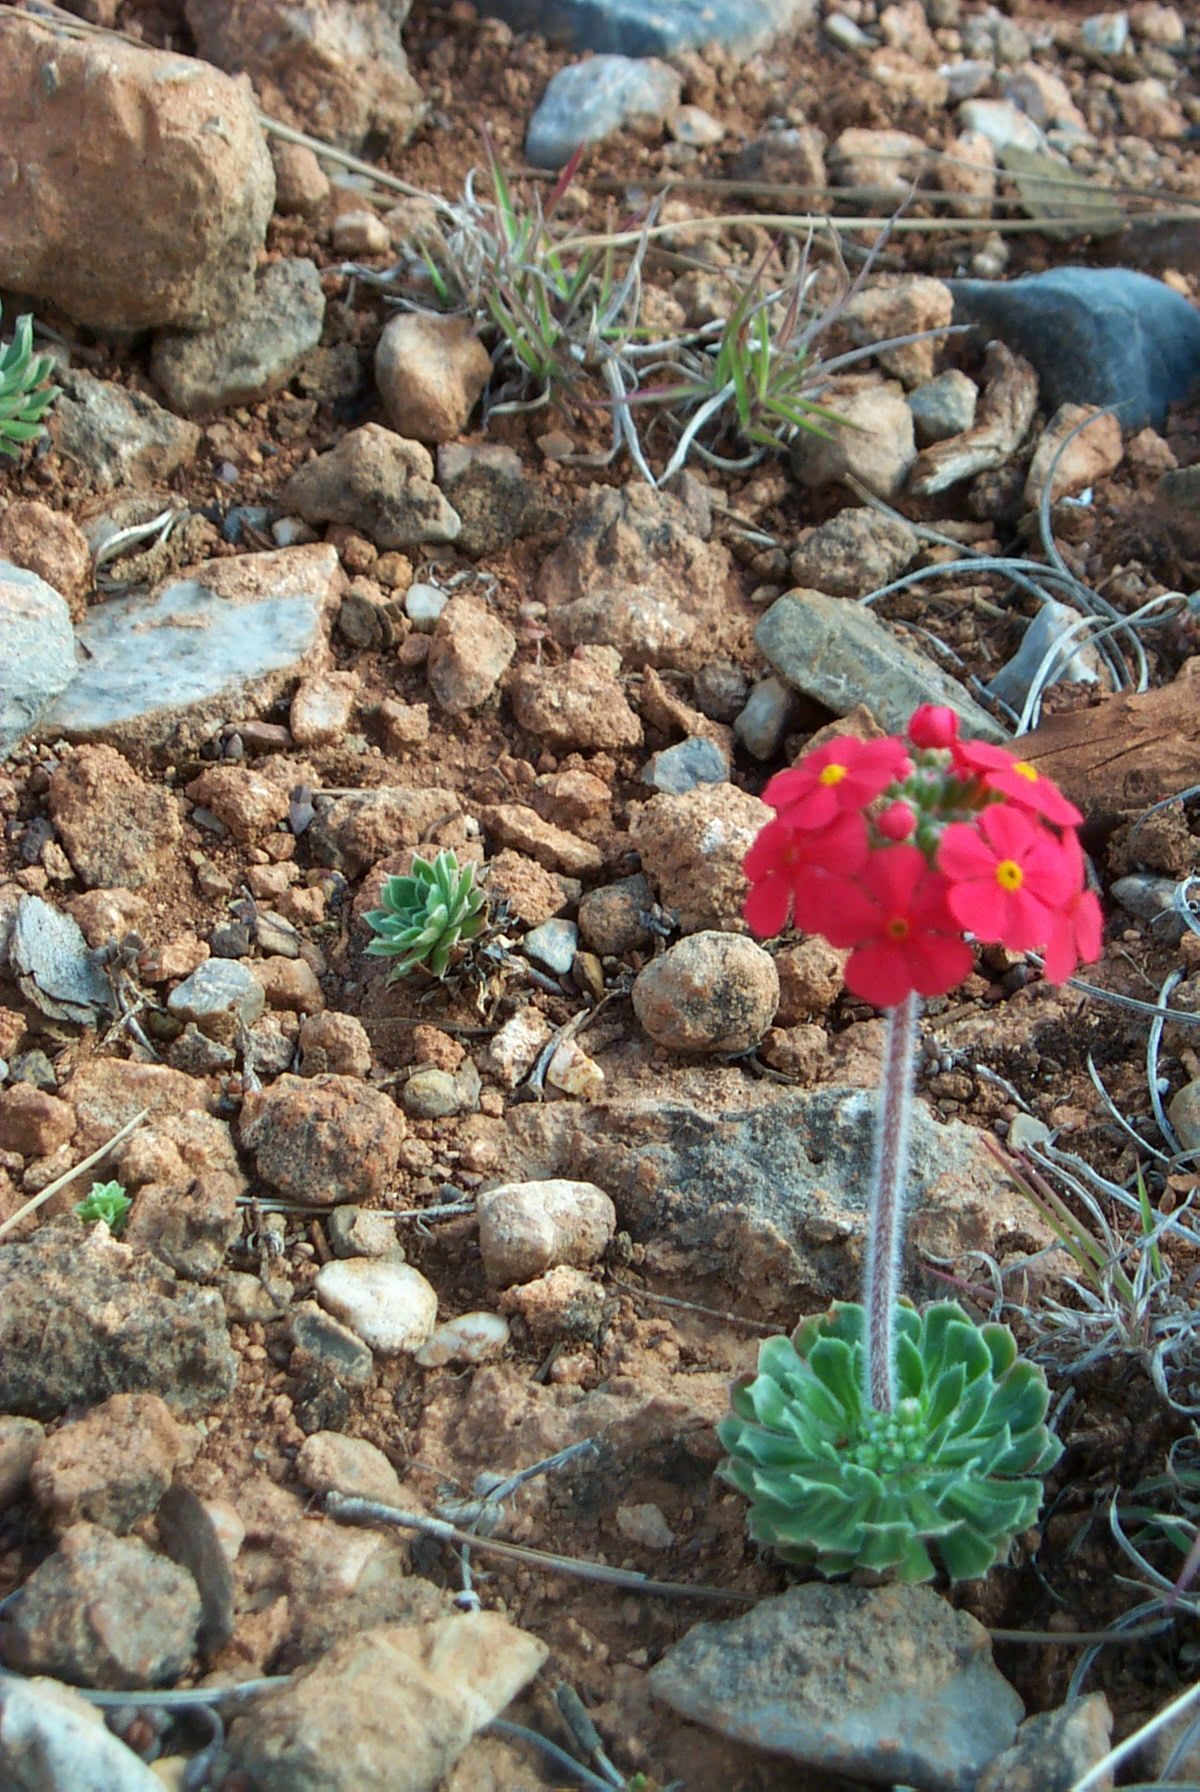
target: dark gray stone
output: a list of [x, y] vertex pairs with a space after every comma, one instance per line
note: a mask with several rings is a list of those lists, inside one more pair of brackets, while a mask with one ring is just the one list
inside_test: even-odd
[[667, 55], [706, 43], [722, 43], [748, 50], [808, 24], [815, 14], [814, 0], [657, 0], [657, 4], [646, 4], [644, 0], [483, 0], [480, 11], [504, 19], [518, 31], [536, 31], [552, 42], [578, 50], [612, 52], [632, 56]]
[[1025, 356], [1038, 371], [1043, 407], [1051, 413], [1064, 403], [1113, 405], [1126, 430], [1161, 424], [1169, 405], [1187, 398], [1200, 381], [1200, 311], [1164, 283], [1132, 270], [1066, 267], [1008, 282], [948, 280], [955, 299], [954, 322], [979, 325]]
[[320, 341], [326, 305], [316, 264], [306, 258], [286, 258], [269, 265], [259, 277], [253, 293], [229, 323], [203, 332], [160, 332], [153, 341], [152, 373], [172, 409], [188, 414], [254, 402], [284, 387], [303, 359]]
[[194, 460], [202, 433], [197, 425], [181, 420], [146, 395], [75, 369], [58, 371], [63, 391], [48, 417], [49, 432], [56, 449], [70, 464], [75, 473], [97, 489], [165, 484], [176, 470]]
[[706, 737], [692, 736], [654, 754], [643, 768], [642, 781], [661, 793], [684, 794], [702, 784], [715, 784], [727, 782], [729, 775], [729, 760], [716, 742]]

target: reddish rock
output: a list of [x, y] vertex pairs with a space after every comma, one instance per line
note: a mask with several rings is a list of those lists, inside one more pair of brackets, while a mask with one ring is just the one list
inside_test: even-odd
[[69, 605], [73, 619], [78, 619], [86, 610], [86, 593], [92, 587], [91, 558], [86, 539], [70, 515], [53, 510], [40, 500], [17, 499], [0, 517], [0, 558], [35, 573], [61, 594]]
[[451, 598], [440, 615], [427, 660], [427, 678], [435, 700], [443, 711], [454, 716], [479, 707], [492, 695], [516, 652], [516, 638], [503, 622], [483, 605], [465, 597]]
[[630, 836], [663, 906], [676, 910], [685, 932], [705, 928], [742, 928], [741, 912], [747, 888], [742, 866], [747, 851], [773, 812], [758, 799], [728, 784], [703, 786], [681, 795], [661, 794], [631, 809]]
[[311, 1078], [327, 1073], [356, 1078], [365, 1078], [371, 1067], [371, 1049], [370, 1038], [361, 1022], [353, 1015], [325, 1011], [308, 1015], [301, 1023], [298, 1036], [301, 1059], [300, 1069], [303, 1076]]
[[534, 859], [511, 849], [503, 849], [488, 861], [487, 889], [490, 897], [502, 898], [515, 918], [532, 928], [558, 914], [570, 898], [564, 879], [545, 869]]
[[177, 802], [166, 788], [146, 782], [136, 774], [119, 752], [106, 745], [80, 746], [64, 760], [51, 777], [47, 798], [51, 816], [77, 876], [88, 886], [119, 886], [135, 889], [155, 881], [159, 874], [159, 859], [178, 843], [182, 831]]
[[189, 1440], [163, 1400], [153, 1393], [117, 1394], [74, 1422], [65, 1425], [42, 1442], [31, 1468], [32, 1495], [60, 1531], [83, 1519], [120, 1534], [129, 1531], [138, 1520], [152, 1513], [171, 1481], [175, 1468], [189, 1453]]
[[76, 1128], [76, 1115], [70, 1104], [28, 1083], [18, 1083], [0, 1091], [0, 1150], [13, 1151], [26, 1158], [38, 1158], [48, 1155], [70, 1140]]
[[400, 849], [417, 847], [432, 826], [447, 817], [460, 813], [460, 797], [446, 788], [427, 785], [413, 790], [391, 786], [339, 799], [319, 815], [306, 836], [314, 859], [352, 878]]
[[192, 802], [210, 810], [238, 841], [254, 842], [276, 830], [288, 813], [289, 799], [287, 786], [251, 769], [233, 765], [221, 765], [208, 768], [186, 786], [186, 794]]
[[584, 876], [599, 870], [603, 864], [603, 855], [597, 847], [542, 819], [533, 808], [517, 803], [487, 805], [480, 813], [480, 820], [497, 841], [534, 859], [546, 869], [561, 871], [573, 876]]
[[397, 1167], [407, 1125], [399, 1109], [384, 1092], [349, 1077], [326, 1074], [308, 1079], [285, 1074], [267, 1089], [245, 1096], [239, 1124], [240, 1144], [254, 1154], [258, 1175], [278, 1194], [319, 1209], [347, 1202], [366, 1202], [386, 1195]]
[[605, 750], [636, 747], [643, 739], [641, 724], [628, 703], [618, 679], [588, 655], [579, 652], [558, 667], [528, 665], [518, 668], [509, 682], [508, 689], [516, 722], [556, 750]]

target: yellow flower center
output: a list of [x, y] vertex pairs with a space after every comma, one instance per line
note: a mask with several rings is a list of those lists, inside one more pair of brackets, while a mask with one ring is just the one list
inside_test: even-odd
[[1015, 762], [1012, 769], [1020, 776], [1029, 782], [1034, 783], [1038, 781], [1039, 775], [1035, 767], [1027, 761]]
[[903, 917], [896, 916], [890, 919], [886, 924], [885, 931], [889, 939], [896, 941], [901, 941], [907, 938], [910, 932], [909, 922]]
[[997, 863], [995, 874], [997, 883], [1006, 891], [1016, 891], [1022, 887], [1024, 880], [1024, 874], [1021, 866], [1015, 861], [1008, 858]]
[[847, 769], [845, 765], [835, 762], [831, 762], [824, 767], [818, 775], [818, 783], [824, 787], [832, 787], [838, 785], [847, 775]]

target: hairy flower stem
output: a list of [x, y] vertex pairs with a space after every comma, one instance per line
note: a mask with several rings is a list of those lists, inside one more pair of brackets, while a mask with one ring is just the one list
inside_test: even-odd
[[889, 1008], [876, 1129], [874, 1163], [870, 1200], [864, 1298], [866, 1317], [866, 1393], [869, 1404], [881, 1413], [893, 1412], [895, 1404], [896, 1312], [900, 1289], [915, 1051], [920, 998], [912, 992], [899, 1004]]

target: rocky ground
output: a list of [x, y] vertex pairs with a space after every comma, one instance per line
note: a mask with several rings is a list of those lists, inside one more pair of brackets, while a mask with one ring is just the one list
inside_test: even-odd
[[[1184, 1531], [1141, 1543], [1170, 1584], [1194, 1513], [1191, 1156], [1200, 1145], [1199, 952], [1185, 908], [1200, 780], [1195, 668], [1200, 257], [1195, 20], [1152, 0], [1109, 14], [1036, 0], [716, 6], [705, 23], [734, 41], [697, 48], [672, 8], [534, 9], [552, 41], [468, 5], [85, 0], [68, 11], [0, 6], [0, 163], [25, 201], [0, 215], [4, 321], [34, 309], [61, 386], [45, 438], [0, 468], [0, 1660], [0, 1712], [0, 1760], [20, 1788], [512, 1791], [564, 1783], [567, 1766], [490, 1721], [502, 1712], [568, 1751], [589, 1785], [738, 1789], [974, 1785], [1027, 1712], [1045, 1714], [981, 1786], [1067, 1786], [1188, 1678], [1194, 1609], [1077, 1670], [1085, 1642], [1144, 1598], [1108, 1518], [1165, 1509]], [[1048, 1363], [1065, 1454], [1009, 1566], [950, 1593], [797, 1585], [752, 1547], [712, 1429], [762, 1336], [857, 1290], [881, 1019], [841, 991], [841, 956], [815, 938], [749, 939], [740, 859], [770, 813], [757, 793], [823, 729], [892, 730], [923, 700], [952, 703], [973, 733], [1021, 743], [1082, 808], [1109, 928], [1093, 991], [1045, 986], [1034, 964], [996, 953], [924, 1018], [909, 1287], [995, 1305]], [[750, 283], [796, 280], [799, 213], [839, 218], [845, 308], [829, 231], [814, 237], [806, 311], [833, 305], [823, 358], [866, 348], [820, 395], [849, 425], [757, 457], [719, 424], [679, 457], [684, 415], [610, 400], [595, 359], [541, 407], [495, 312], [438, 318], [421, 244], [451, 242], [470, 175], [486, 212], [494, 155], [528, 218], [585, 129], [596, 139], [554, 212], [554, 233], [619, 237], [617, 271], [640, 274], [636, 341], [673, 342], [727, 315]], [[447, 978], [389, 981], [365, 920], [387, 876], [446, 846], [485, 872], [489, 928]], [[1043, 1216], [987, 1149], [997, 1138], [1036, 1153], [1073, 1211], [1136, 1273], [1138, 1168], [1160, 1232], [1149, 1291], [1083, 1293]], [[997, 314], [992, 281], [1077, 266], [1153, 273], [1154, 289], [1026, 287]], [[338, 1494], [474, 1530], [477, 1547], [331, 1515]], [[119, 1182], [133, 1202], [119, 1238], [73, 1213], [94, 1180]], [[606, 1566], [600, 1581], [488, 1552], [488, 1537]], [[1075, 642], [1056, 681], [1038, 666], [1079, 615], [1131, 626]], [[270, 1675], [277, 1683], [241, 1714], [222, 1688]], [[654, 58], [618, 67], [580, 59], [588, 48]], [[778, 1700], [802, 1658], [809, 1704]], [[190, 1706], [153, 1701], [152, 1689], [205, 1688]], [[69, 1687], [110, 1694], [107, 1726]], [[899, 1709], [912, 1756], [887, 1753]]]

